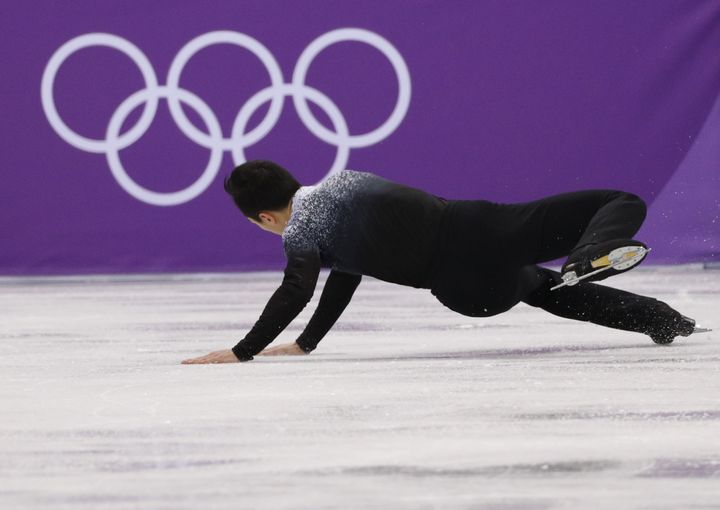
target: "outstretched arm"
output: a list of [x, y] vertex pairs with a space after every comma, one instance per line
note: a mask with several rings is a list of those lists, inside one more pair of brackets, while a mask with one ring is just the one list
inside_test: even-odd
[[320, 258], [316, 252], [310, 252], [290, 256], [284, 272], [284, 278], [280, 286], [271, 297], [261, 315], [249, 333], [236, 345], [231, 350], [217, 351], [199, 358], [184, 360], [182, 364], [203, 363], [220, 363], [252, 360], [254, 355], [261, 351], [276, 338], [285, 327], [298, 315], [311, 299], [316, 285], [320, 269]]
[[296, 342], [303, 351], [308, 353], [315, 349], [317, 345], [332, 327], [346, 308], [361, 280], [362, 276], [333, 270], [328, 277], [317, 308], [304, 330]]
[[288, 355], [307, 354], [314, 350], [320, 341], [332, 327], [346, 308], [361, 280], [362, 275], [347, 273], [336, 270], [332, 270], [327, 278], [318, 306], [303, 332], [294, 343], [278, 345], [262, 351], [259, 355]]

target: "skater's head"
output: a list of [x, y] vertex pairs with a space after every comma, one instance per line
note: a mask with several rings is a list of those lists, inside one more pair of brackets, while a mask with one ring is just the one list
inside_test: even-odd
[[267, 231], [281, 235], [290, 215], [292, 198], [301, 185], [288, 171], [276, 163], [265, 160], [252, 160], [244, 163], [236, 167], [224, 182], [224, 188], [244, 215], [252, 222]]

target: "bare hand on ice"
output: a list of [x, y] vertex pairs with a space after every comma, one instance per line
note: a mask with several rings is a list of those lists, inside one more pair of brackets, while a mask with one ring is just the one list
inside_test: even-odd
[[221, 363], [232, 363], [239, 362], [239, 360], [231, 350], [222, 350], [220, 351], [216, 351], [201, 357], [188, 359], [182, 361], [181, 364], [198, 364]]

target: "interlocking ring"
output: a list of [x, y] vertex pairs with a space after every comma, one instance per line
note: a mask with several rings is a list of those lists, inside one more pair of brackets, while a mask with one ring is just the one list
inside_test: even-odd
[[[290, 84], [284, 82], [282, 70], [271, 52], [257, 40], [245, 34], [232, 31], [214, 31], [198, 36], [183, 46], [171, 63], [165, 85], [159, 84], [151, 63], [141, 50], [128, 40], [112, 34], [92, 33], [75, 37], [56, 50], [46, 65], [41, 82], [41, 102], [50, 125], [65, 142], [81, 150], [94, 153], [105, 153], [112, 175], [124, 190], [140, 201], [157, 206], [179, 205], [195, 198], [207, 189], [219, 172], [223, 153], [230, 151], [236, 164], [246, 161], [245, 150], [261, 140], [274, 128], [280, 117], [286, 96], [290, 96], [302, 122], [315, 137], [337, 148], [335, 160], [323, 180], [346, 166], [351, 148], [367, 147], [387, 138], [402, 122], [409, 106], [411, 93], [410, 75], [403, 57], [391, 43], [376, 33], [359, 28], [343, 28], [328, 32], [311, 42], [298, 59]], [[363, 42], [379, 50], [393, 66], [398, 83], [398, 96], [396, 104], [388, 119], [372, 132], [351, 136], [344, 117], [335, 103], [326, 95], [305, 83], [308, 70], [317, 55], [331, 45], [343, 41]], [[105, 139], [88, 138], [72, 130], [59, 116], [54, 99], [54, 83], [58, 70], [67, 58], [77, 51], [92, 46], [106, 46], [120, 51], [133, 60], [143, 76], [145, 88], [133, 93], [116, 108], [108, 123]], [[160, 99], [166, 99], [173, 119], [182, 133], [195, 143], [210, 150], [210, 158], [201, 176], [187, 188], [174, 192], [156, 192], [140, 186], [128, 174], [120, 161], [120, 152], [140, 139], [148, 130], [155, 116]], [[190, 59], [204, 48], [217, 44], [232, 44], [250, 51], [261, 61], [270, 76], [270, 85], [251, 96], [237, 112], [229, 138], [224, 137], [217, 117], [207, 103], [190, 91], [179, 86], [182, 71]], [[267, 101], [271, 104], [263, 120], [249, 132], [245, 131], [252, 115]], [[308, 105], [308, 100], [320, 107], [331, 121], [334, 131], [323, 126], [313, 115]], [[181, 102], [195, 110], [205, 125], [207, 133], [199, 129], [185, 116]], [[142, 103], [145, 107], [136, 124], [124, 133], [120, 131], [129, 114]]]

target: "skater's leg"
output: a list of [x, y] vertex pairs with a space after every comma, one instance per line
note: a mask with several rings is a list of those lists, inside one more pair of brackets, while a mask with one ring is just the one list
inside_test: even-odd
[[536, 274], [537, 284], [535, 290], [526, 296], [522, 301], [532, 306], [538, 307], [555, 315], [571, 319], [585, 321], [612, 328], [648, 334], [658, 343], [670, 343], [675, 336], [680, 335], [686, 336], [692, 333], [694, 328], [694, 321], [685, 317], [665, 303], [655, 299], [592, 283], [562, 288], [552, 292], [549, 288], [562, 281], [559, 273], [538, 266]]
[[645, 218], [646, 206], [642, 199], [633, 194], [612, 190], [589, 190], [556, 195], [528, 203], [513, 205], [514, 211], [526, 220], [522, 231], [526, 239], [532, 238], [537, 241], [533, 255], [534, 259], [527, 262], [536, 263], [545, 262], [566, 256], [575, 250], [584, 246], [619, 239], [630, 239], [637, 232]]
[[[633, 236], [645, 217], [645, 205], [637, 196], [617, 191], [599, 190], [568, 193], [525, 204], [500, 204], [484, 201], [453, 201], [448, 207], [450, 213], [446, 222], [442, 246], [442, 253], [430, 279], [432, 292], [444, 304], [457, 312], [472, 316], [490, 316], [508, 310], [536, 288], [534, 263], [543, 260], [551, 260], [567, 254], [580, 243]], [[529, 270], [533, 278], [525, 278]]]
[[575, 249], [587, 244], [633, 237], [645, 219], [646, 209], [644, 202], [635, 195], [615, 190], [589, 190], [555, 195], [531, 202], [512, 204], [502, 204], [479, 200], [453, 201], [448, 207], [447, 221], [443, 232], [442, 253], [459, 252], [468, 253], [477, 264], [493, 267], [499, 266], [515, 268], [545, 262], [567, 256]]

